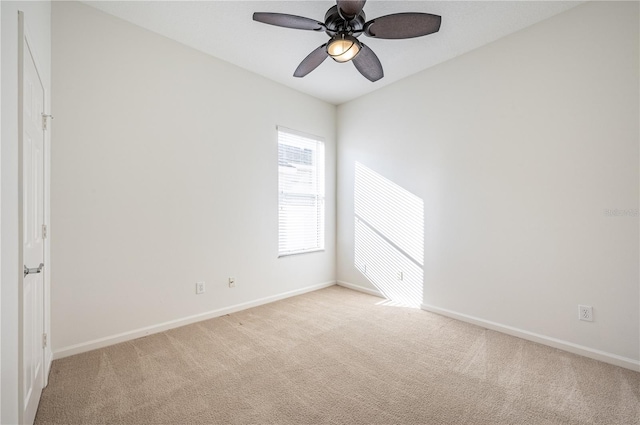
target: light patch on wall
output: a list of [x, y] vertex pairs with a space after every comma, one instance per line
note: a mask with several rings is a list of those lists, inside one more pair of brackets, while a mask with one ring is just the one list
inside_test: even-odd
[[423, 200], [360, 163], [356, 161], [355, 166], [354, 209], [355, 221], [355, 267], [388, 299], [399, 305], [419, 307], [423, 300], [424, 215], [424, 204]]

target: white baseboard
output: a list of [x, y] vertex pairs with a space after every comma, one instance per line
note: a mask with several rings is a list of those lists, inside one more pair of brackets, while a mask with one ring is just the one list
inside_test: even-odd
[[336, 281], [330, 281], [262, 298], [247, 302], [202, 313], [126, 332], [62, 348], [53, 352], [53, 359], [58, 359], [127, 341], [179, 327], [221, 316], [295, 296], [314, 291], [331, 286], [335, 285]]
[[421, 304], [421, 309], [431, 312], [462, 321], [480, 326], [481, 327], [517, 337], [590, 358], [614, 365], [629, 369], [636, 371], [640, 371], [640, 361], [580, 345], [566, 341], [531, 332], [494, 322], [426, 304]]
[[376, 289], [369, 288], [362, 286], [342, 281], [337, 281], [337, 285], [371, 295], [383, 298], [386, 298], [381, 292]]
[[[566, 341], [527, 331], [498, 323], [489, 321], [461, 313], [422, 303], [421, 308], [425, 310], [482, 327], [545, 345], [604, 362], [636, 371], [640, 371], [640, 361], [583, 346]], [[337, 281], [337, 285], [361, 292], [380, 297], [385, 298], [380, 291], [351, 283], [343, 281]]]

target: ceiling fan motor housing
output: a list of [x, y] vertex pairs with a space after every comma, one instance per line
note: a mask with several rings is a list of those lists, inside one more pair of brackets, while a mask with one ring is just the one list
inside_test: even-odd
[[366, 21], [366, 16], [364, 11], [360, 11], [358, 15], [351, 20], [347, 21], [341, 17], [337, 6], [333, 6], [325, 13], [325, 20], [326, 32], [329, 36], [333, 36], [341, 32], [352, 35], [355, 37], [359, 37]]

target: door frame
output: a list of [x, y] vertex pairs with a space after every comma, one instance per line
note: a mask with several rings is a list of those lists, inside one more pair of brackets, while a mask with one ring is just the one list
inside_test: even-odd
[[[24, 107], [23, 103], [24, 89], [24, 64], [25, 54], [30, 54], [34, 62], [40, 81], [43, 86], [43, 109], [47, 109], [47, 100], [49, 95], [43, 74], [36, 48], [25, 21], [25, 15], [23, 11], [18, 11], [18, 173], [18, 315], [18, 416], [20, 424], [24, 422], [24, 400], [22, 396], [25, 384], [23, 370], [24, 325], [23, 321], [24, 309], [23, 300], [24, 278], [23, 272], [24, 260], [24, 188], [23, 145]], [[47, 386], [52, 359], [50, 331], [50, 239], [47, 230], [47, 236], [44, 240], [43, 255], [45, 264], [43, 276], [43, 330], [47, 335], [47, 345], [42, 349], [43, 375], [43, 388]], [[49, 228], [48, 222], [50, 215], [50, 135], [49, 126], [43, 130], [43, 200], [44, 212], [43, 223]], [[25, 52], [25, 42], [29, 47], [29, 52]]]

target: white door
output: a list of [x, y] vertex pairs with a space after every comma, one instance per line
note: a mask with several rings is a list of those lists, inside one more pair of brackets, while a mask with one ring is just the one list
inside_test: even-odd
[[44, 88], [36, 64], [31, 46], [24, 30], [23, 18], [21, 21], [21, 71], [20, 80], [21, 96], [20, 121], [22, 138], [21, 146], [22, 166], [22, 231], [24, 276], [22, 288], [22, 353], [21, 390], [22, 422], [26, 424], [33, 424], [44, 383], [44, 347], [43, 343], [44, 311], [44, 281], [43, 277], [44, 247], [43, 233], [44, 215]]

